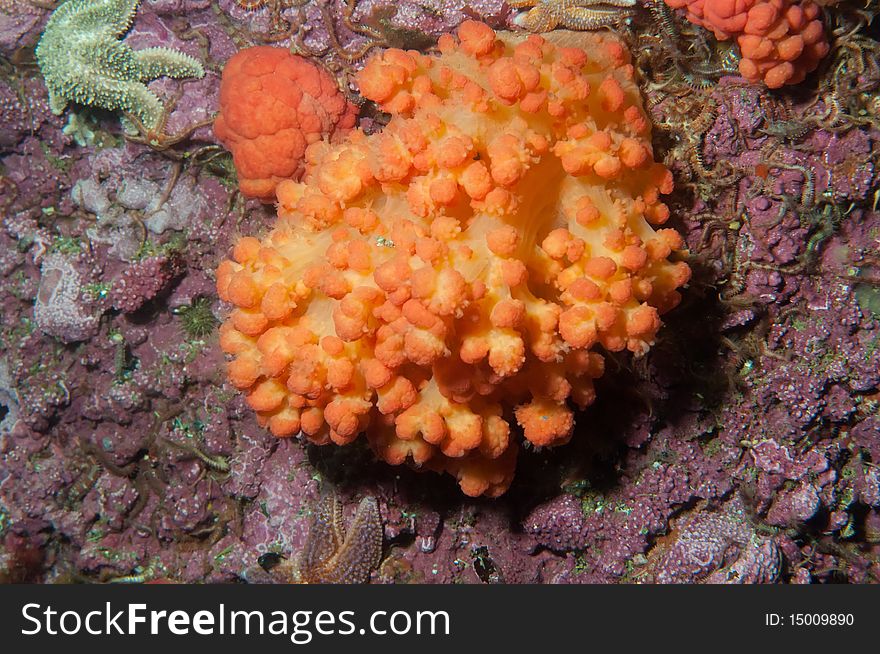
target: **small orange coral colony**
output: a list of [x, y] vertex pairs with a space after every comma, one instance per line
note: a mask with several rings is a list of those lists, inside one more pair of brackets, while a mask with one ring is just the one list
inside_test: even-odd
[[307, 145], [326, 138], [337, 140], [353, 128], [358, 109], [344, 97], [333, 78], [317, 65], [282, 48], [267, 46], [259, 46], [242, 50], [232, 57], [224, 68], [220, 91], [220, 111], [214, 123], [215, 134], [232, 153], [242, 194], [270, 202], [275, 200], [275, 188], [280, 180], [299, 178], [304, 170], [304, 156]]
[[751, 81], [762, 81], [770, 88], [799, 83], [810, 72], [816, 69], [829, 50], [818, 6], [810, 0], [797, 1], [793, 0], [665, 0], [670, 7], [686, 9], [688, 21], [713, 31], [718, 40], [726, 40], [736, 36], [742, 55], [739, 67], [741, 75]]
[[228, 373], [263, 423], [278, 437], [302, 433], [315, 443], [347, 444], [364, 432], [375, 454], [390, 464], [406, 463], [455, 475], [467, 495], [501, 495], [511, 483], [518, 454], [514, 420], [533, 446], [555, 446], [569, 441], [574, 427], [573, 407], [585, 407], [594, 401], [593, 380], [603, 373], [603, 360], [596, 347], [645, 353], [660, 327], [659, 314], [675, 306], [691, 272], [685, 263], [668, 260], [684, 243], [673, 229], [657, 229], [670, 215], [659, 196], [672, 190], [671, 172], [653, 160], [649, 127], [625, 48], [611, 34], [582, 34], [583, 48], [559, 47], [541, 37], [498, 34], [482, 23], [464, 22], [455, 36], [441, 37], [439, 57], [390, 49], [370, 60], [357, 79], [363, 94], [393, 116], [383, 132], [369, 136], [354, 130], [342, 145], [316, 144], [307, 150], [308, 168], [302, 183], [286, 180], [277, 187], [279, 222], [263, 240], [245, 236], [217, 272], [219, 296], [236, 306], [221, 332], [221, 347], [233, 356]]

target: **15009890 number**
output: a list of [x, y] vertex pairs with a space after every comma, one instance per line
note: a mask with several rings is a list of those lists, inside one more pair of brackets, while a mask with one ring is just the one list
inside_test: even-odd
[[820, 613], [794, 613], [790, 615], [790, 625], [795, 626], [851, 626], [855, 623], [853, 614], [847, 613], [834, 614]]

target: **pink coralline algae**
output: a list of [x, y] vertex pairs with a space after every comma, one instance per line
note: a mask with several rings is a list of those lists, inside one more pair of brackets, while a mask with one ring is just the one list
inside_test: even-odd
[[806, 522], [815, 515], [822, 505], [816, 486], [808, 483], [801, 483], [795, 489], [781, 492], [774, 501], [767, 515], [768, 524], [779, 526], [786, 526]]
[[3, 55], [8, 56], [20, 48], [35, 44], [50, 12], [47, 8], [38, 7], [30, 3], [17, 0], [0, 0], [0, 51]]
[[19, 417], [19, 408], [20, 400], [10, 377], [7, 364], [4, 359], [0, 359], [0, 410], [2, 410], [2, 419], [0, 419], [0, 436], [4, 436], [9, 433], [17, 422]]
[[870, 507], [880, 508], [880, 469], [873, 466], [866, 465], [864, 461], [857, 459], [858, 464], [852, 474], [856, 478], [853, 485], [855, 494], [852, 499]]
[[83, 275], [71, 257], [58, 253], [53, 253], [44, 257], [41, 264], [41, 280], [34, 307], [34, 319], [42, 331], [65, 342], [72, 342], [85, 340], [96, 335], [98, 331], [100, 314], [91, 307], [84, 286]]
[[17, 87], [4, 80], [0, 80], [0, 147], [5, 148], [16, 146], [24, 137], [37, 131], [44, 122], [51, 119], [46, 95], [41, 86], [34, 80], [26, 80]]
[[566, 581], [606, 582], [627, 575], [627, 563], [643, 558], [652, 540], [666, 532], [677, 509], [699, 499], [710, 499], [723, 496], [730, 490], [730, 482], [719, 463], [708, 460], [701, 448], [691, 443], [675, 443], [674, 431], [654, 436], [662, 445], [652, 451], [650, 457], [634, 455], [627, 464], [635, 478], [626, 478], [620, 488], [605, 492], [590, 490], [579, 491], [578, 496], [565, 494], [535, 508], [523, 522], [524, 530], [531, 535], [534, 546], [561, 552], [576, 552], [579, 564], [575, 572], [566, 577]]
[[[384, 0], [362, 0], [352, 3], [347, 0], [328, 0], [325, 5], [332, 24], [328, 25], [319, 3], [305, 3], [282, 11], [279, 16], [286, 21], [302, 20], [303, 24], [296, 34], [309, 49], [325, 52], [332, 47], [331, 30], [343, 49], [354, 52], [364, 45], [366, 36], [348, 31], [342, 19], [348, 4], [354, 5], [354, 24], [369, 27], [393, 38], [413, 37], [419, 34], [435, 39], [442, 34], [452, 32], [463, 21], [469, 19], [481, 20], [496, 28], [508, 26], [515, 13], [504, 0], [478, 0], [467, 2], [463, 0], [403, 0], [395, 3]], [[248, 25], [251, 29], [268, 31], [273, 28], [271, 3], [265, 3], [255, 11], [249, 11], [241, 7], [237, 0], [220, 0], [219, 5], [229, 16]], [[406, 42], [394, 43], [393, 47], [407, 47]], [[281, 39], [280, 43], [287, 44], [288, 39]]]
[[108, 298], [111, 305], [124, 313], [131, 313], [137, 311], [147, 302], [153, 299], [180, 273], [181, 265], [176, 257], [159, 255], [145, 258], [128, 266], [111, 284], [108, 294]]
[[586, 530], [585, 517], [580, 502], [574, 496], [566, 494], [536, 508], [529, 516], [525, 522], [524, 526], [527, 532], [533, 535], [538, 543], [553, 550], [564, 551], [582, 548], [585, 544]]
[[773, 583], [778, 579], [782, 566], [782, 555], [772, 538], [758, 534], [739, 510], [716, 512], [694, 511], [675, 520], [670, 534], [653, 549], [645, 574], [645, 580], [657, 583], [734, 583], [738, 584]]

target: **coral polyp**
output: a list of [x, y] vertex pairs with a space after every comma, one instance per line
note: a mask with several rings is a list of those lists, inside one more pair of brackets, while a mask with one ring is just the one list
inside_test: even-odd
[[670, 171], [653, 161], [649, 125], [640, 106], [626, 49], [611, 36], [586, 35], [578, 48], [558, 46], [546, 38], [498, 34], [482, 23], [464, 22], [455, 37], [441, 37], [439, 57], [390, 49], [369, 61], [357, 78], [363, 94], [394, 116], [380, 135], [355, 132], [339, 147], [317, 142], [307, 153], [309, 165], [303, 182], [284, 181], [278, 186], [279, 223], [264, 240], [244, 237], [218, 271], [219, 296], [237, 307], [220, 333], [223, 349], [234, 356], [228, 375], [274, 435], [291, 436], [302, 430], [313, 443], [346, 445], [364, 431], [376, 455], [390, 464], [410, 463], [454, 474], [467, 495], [502, 494], [512, 481], [519, 437], [511, 422], [521, 426], [525, 440], [538, 447], [567, 443], [575, 426], [572, 406], [584, 408], [594, 400], [593, 380], [603, 373], [603, 359], [595, 348], [644, 354], [657, 336], [660, 314], [676, 305], [690, 268], [673, 254], [684, 247], [680, 236], [672, 229], [657, 229], [670, 215], [659, 196], [672, 190]]

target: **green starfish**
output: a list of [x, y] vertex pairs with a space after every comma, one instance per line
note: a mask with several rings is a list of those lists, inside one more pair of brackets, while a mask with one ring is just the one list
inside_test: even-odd
[[67, 0], [54, 11], [36, 49], [36, 57], [48, 88], [51, 110], [59, 116], [70, 102], [132, 113], [149, 131], [158, 128], [163, 112], [163, 106], [158, 97], [147, 87], [146, 82], [164, 76], [175, 78], [202, 77], [205, 72], [200, 62], [192, 57], [169, 48], [157, 47], [135, 51], [119, 39], [131, 26], [140, 0]]

